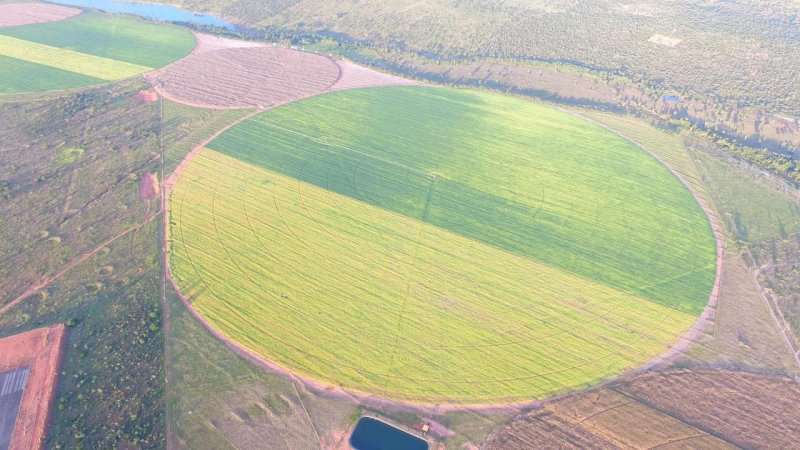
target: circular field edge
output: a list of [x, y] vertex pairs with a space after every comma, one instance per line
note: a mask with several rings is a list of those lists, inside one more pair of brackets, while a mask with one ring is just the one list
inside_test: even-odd
[[[682, 336], [678, 337], [668, 349], [652, 358], [644, 364], [605, 379], [599, 379], [586, 388], [571, 387], [548, 397], [521, 401], [516, 400], [474, 403], [453, 401], [436, 402], [411, 400], [383, 395], [379, 393], [343, 387], [302, 374], [279, 364], [223, 334], [200, 313], [183, 293], [174, 278], [169, 263], [169, 230], [171, 211], [168, 207], [167, 198], [185, 167], [198, 151], [226, 131], [263, 112], [293, 103], [289, 102], [266, 109], [256, 110], [221, 129], [191, 150], [165, 182], [162, 191], [162, 207], [164, 213], [164, 258], [165, 276], [189, 312], [206, 330], [240, 356], [259, 366], [297, 382], [319, 394], [355, 399], [365, 405], [390, 406], [419, 411], [434, 412], [465, 410], [516, 410], [540, 405], [544, 402], [573, 394], [578, 391], [606, 385], [620, 379], [654, 368], [664, 366], [686, 351], [699, 337], [712, 319], [718, 300], [725, 248], [725, 240], [719, 220], [713, 208], [702, 198], [685, 178], [669, 164], [637, 141], [614, 129], [573, 111], [547, 104], [540, 104], [587, 122], [623, 139], [648, 155], [665, 168], [692, 196], [703, 212], [714, 237], [716, 249], [716, 267], [715, 278], [707, 303], [695, 322]], [[323, 92], [297, 101], [327, 94]], [[366, 87], [361, 89], [380, 89]]]
[[54, 95], [65, 96], [96, 88], [110, 85], [115, 83], [127, 81], [142, 77], [146, 74], [160, 70], [186, 58], [196, 51], [198, 44], [196, 35], [191, 31], [173, 23], [165, 22], [150, 22], [136, 16], [120, 14], [107, 13], [86, 8], [75, 6], [74, 8], [80, 9], [81, 13], [68, 18], [54, 21], [30, 24], [26, 25], [44, 25], [52, 23], [64, 22], [78, 18], [88, 13], [94, 13], [99, 15], [111, 17], [118, 16], [129, 18], [144, 23], [167, 27], [172, 27], [186, 32], [191, 35], [194, 43], [190, 51], [185, 55], [162, 66], [153, 68], [149, 71], [140, 73], [127, 77], [112, 80], [108, 80], [98, 83], [59, 89], [51, 89], [35, 91], [5, 92], [0, 92], [0, 102], [7, 101], [13, 102], [24, 101], [31, 99], [39, 100], [35, 96], [42, 96], [49, 100], [57, 97], [47, 97], [45, 96]]

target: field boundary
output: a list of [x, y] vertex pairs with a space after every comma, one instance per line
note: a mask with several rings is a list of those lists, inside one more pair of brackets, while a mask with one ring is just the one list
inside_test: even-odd
[[[172, 274], [169, 264], [169, 215], [170, 211], [167, 207], [167, 199], [170, 191], [186, 166], [202, 148], [225, 131], [259, 113], [282, 105], [275, 106], [255, 111], [218, 131], [191, 150], [167, 179], [162, 190], [162, 206], [165, 230], [163, 243], [165, 276], [191, 315], [210, 333], [243, 358], [270, 371], [284, 376], [293, 381], [298, 381], [316, 393], [354, 400], [364, 405], [393, 410], [406, 411], [415, 411], [435, 414], [450, 411], [516, 411], [540, 406], [546, 401], [575, 394], [573, 391], [543, 399], [519, 402], [508, 402], [484, 404], [410, 402], [406, 401], [389, 399], [366, 393], [355, 392], [299, 375], [267, 359], [224, 335], [214, 327], [196, 311], [188, 297], [182, 293]], [[715, 281], [706, 306], [695, 324], [668, 349], [645, 364], [620, 375], [596, 384], [595, 388], [647, 370], [669, 364], [682, 354], [701, 337], [713, 318], [717, 305], [723, 266], [725, 243], [720, 223], [714, 211], [680, 174], [641, 144], [617, 131], [576, 113], [556, 108], [560, 111], [596, 125], [626, 140], [645, 152], [669, 170], [689, 191], [706, 216], [716, 241], [717, 257]], [[326, 91], [315, 95], [325, 95]]]
[[668, 349], [660, 355], [657, 356], [648, 363], [633, 370], [629, 374], [639, 373], [660, 366], [667, 365], [683, 354], [695, 343], [700, 339], [714, 320], [718, 302], [723, 271], [726, 243], [721, 222], [712, 206], [703, 199], [683, 176], [664, 160], [634, 139], [615, 129], [576, 112], [558, 108], [558, 110], [591, 123], [604, 129], [629, 142], [648, 154], [669, 170], [689, 191], [708, 219], [710, 226], [715, 238], [717, 250], [717, 259], [715, 280], [706, 306], [695, 324]]

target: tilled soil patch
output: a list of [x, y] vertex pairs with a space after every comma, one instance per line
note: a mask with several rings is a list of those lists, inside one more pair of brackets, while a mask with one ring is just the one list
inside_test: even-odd
[[9, 3], [7, 4], [0, 4], [0, 27], [14, 26], [37, 23], [57, 21], [69, 18], [80, 14], [81, 10], [64, 6], [44, 3]]
[[267, 108], [324, 92], [330, 88], [339, 78], [339, 67], [335, 62], [322, 56], [272, 45], [261, 47], [239, 47], [197, 51], [177, 63], [147, 75], [156, 90], [166, 98], [193, 106], [216, 108], [243, 108], [254, 107]]

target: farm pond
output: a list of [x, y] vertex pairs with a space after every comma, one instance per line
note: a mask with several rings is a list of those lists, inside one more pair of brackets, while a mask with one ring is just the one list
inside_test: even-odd
[[52, 3], [94, 9], [109, 13], [129, 14], [149, 19], [167, 22], [186, 23], [224, 28], [228, 30], [235, 30], [235, 25], [210, 15], [195, 14], [173, 6], [157, 4], [114, 1], [116, 0], [51, 0]]
[[350, 438], [350, 446], [355, 450], [428, 450], [428, 443], [424, 440], [379, 420], [369, 417], [362, 417], [357, 424]]

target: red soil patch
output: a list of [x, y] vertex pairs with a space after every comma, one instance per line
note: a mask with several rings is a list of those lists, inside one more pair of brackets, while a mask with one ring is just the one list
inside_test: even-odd
[[135, 94], [135, 98], [142, 103], [152, 103], [158, 100], [158, 93], [153, 90], [145, 90]]
[[51, 408], [55, 394], [56, 381], [58, 373], [65, 335], [63, 324], [49, 328], [43, 328], [0, 339], [0, 372], [28, 366], [29, 372], [20, 405], [9, 449], [42, 449]]
[[198, 47], [192, 54], [180, 61], [146, 76], [158, 93], [168, 99], [193, 106], [224, 109], [259, 107], [267, 108], [324, 92], [339, 79], [339, 67], [334, 61], [322, 56], [273, 45], [265, 45], [219, 38], [213, 39], [198, 34]]
[[42, 3], [11, 3], [7, 4], [0, 4], [0, 27], [11, 26], [56, 21], [66, 19], [80, 14], [81, 10], [64, 6]]
[[331, 91], [335, 91], [358, 88], [418, 84], [411, 80], [388, 74], [364, 67], [348, 61], [337, 61], [341, 71], [340, 79], [332, 86]]
[[155, 198], [159, 195], [160, 191], [158, 181], [158, 177], [156, 173], [147, 173], [139, 177], [139, 195], [142, 200], [149, 200]]

